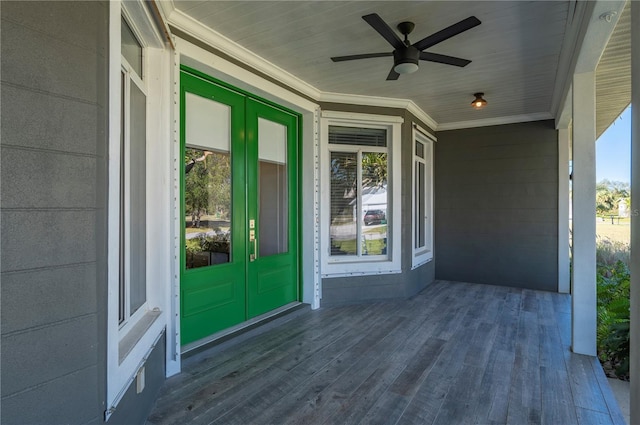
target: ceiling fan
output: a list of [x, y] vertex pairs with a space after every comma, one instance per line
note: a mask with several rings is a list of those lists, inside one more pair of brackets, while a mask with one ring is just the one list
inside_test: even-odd
[[417, 71], [419, 60], [435, 62], [461, 67], [468, 65], [472, 61], [455, 57], [433, 53], [425, 52], [424, 50], [476, 26], [482, 23], [474, 16], [464, 19], [415, 43], [411, 44], [408, 39], [408, 35], [412, 32], [415, 26], [414, 22], [402, 22], [397, 25], [398, 30], [404, 37], [404, 42], [398, 36], [380, 16], [374, 13], [361, 17], [395, 48], [392, 52], [374, 53], [332, 57], [331, 60], [335, 62], [390, 56], [394, 56], [394, 64], [386, 79], [391, 80], [397, 80], [401, 74], [411, 73]]

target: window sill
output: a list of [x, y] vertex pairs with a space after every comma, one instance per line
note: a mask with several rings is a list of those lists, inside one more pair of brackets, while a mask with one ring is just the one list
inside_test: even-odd
[[433, 257], [431, 257], [424, 259], [420, 260], [414, 264], [412, 265], [411, 270], [413, 270], [422, 266], [432, 261], [433, 261]]
[[119, 356], [119, 363], [121, 364], [132, 351], [136, 345], [153, 325], [162, 313], [160, 310], [153, 310], [151, 311], [147, 311], [138, 321], [124, 336], [119, 343], [119, 348], [118, 352]]
[[[321, 273], [322, 278], [346, 277], [389, 274], [397, 274], [402, 272], [401, 268], [395, 267], [396, 265], [391, 262], [379, 263], [372, 263], [361, 262], [348, 264], [342, 263], [325, 265], [324, 269], [328, 271]], [[374, 267], [375, 264], [378, 267]]]

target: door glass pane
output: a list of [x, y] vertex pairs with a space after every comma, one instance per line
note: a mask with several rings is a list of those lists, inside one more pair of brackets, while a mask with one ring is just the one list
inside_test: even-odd
[[357, 194], [358, 190], [357, 179], [357, 153], [331, 152], [330, 169], [330, 240], [332, 256], [357, 255]]
[[190, 93], [186, 93], [185, 98], [185, 144], [207, 150], [230, 153], [230, 146], [231, 108], [227, 105]]
[[231, 202], [231, 181], [230, 122], [231, 112], [229, 106], [188, 93], [185, 99], [185, 169], [184, 194], [185, 216], [184, 220], [185, 232], [185, 261], [187, 269], [231, 262], [231, 219], [232, 215]]
[[130, 246], [130, 314], [134, 313], [146, 300], [146, 95], [132, 82], [130, 88], [130, 118], [129, 122], [130, 136], [130, 163], [129, 167], [130, 177], [130, 220], [129, 224]]
[[387, 217], [386, 217], [388, 201], [387, 196], [387, 153], [368, 153], [364, 152], [362, 156], [362, 206], [364, 226], [362, 232], [362, 255], [386, 255], [387, 251]]
[[258, 229], [259, 256], [262, 257], [288, 252], [288, 196], [287, 173], [287, 135], [285, 126], [262, 118], [258, 118], [258, 193], [259, 199], [258, 212], [259, 216]]

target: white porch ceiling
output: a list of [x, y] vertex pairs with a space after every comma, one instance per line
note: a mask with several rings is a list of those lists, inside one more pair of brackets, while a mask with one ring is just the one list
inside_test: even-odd
[[621, 14], [614, 30], [604, 51], [596, 70], [596, 132], [598, 138], [608, 128], [630, 103], [631, 99], [631, 19], [630, 6], [628, 2]]
[[[175, 8], [323, 92], [410, 99], [437, 122], [439, 126], [475, 120], [497, 120], [516, 116], [552, 117], [552, 100], [561, 49], [571, 7], [571, 1], [493, 1], [489, 2], [427, 1], [402, 2], [397, 1], [174, 1]], [[335, 63], [330, 60], [331, 56], [390, 51], [392, 47], [360, 17], [370, 13], [378, 13], [391, 27], [402, 21], [412, 21], [417, 25], [409, 40], [414, 42], [472, 15], [476, 16], [483, 24], [432, 47], [429, 51], [473, 60], [471, 64], [463, 68], [422, 61], [417, 73], [401, 76], [398, 81], [385, 81], [392, 64], [391, 57]], [[478, 112], [469, 106], [475, 92], [484, 92], [489, 105]]]

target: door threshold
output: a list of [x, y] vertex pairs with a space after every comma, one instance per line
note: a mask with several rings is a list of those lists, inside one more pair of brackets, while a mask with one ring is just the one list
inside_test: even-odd
[[183, 359], [193, 356], [204, 351], [207, 351], [215, 347], [220, 348], [243, 341], [255, 335], [277, 326], [282, 323], [290, 320], [305, 312], [310, 311], [310, 306], [296, 301], [283, 306], [213, 334], [209, 336], [185, 345], [181, 347], [181, 355]]

